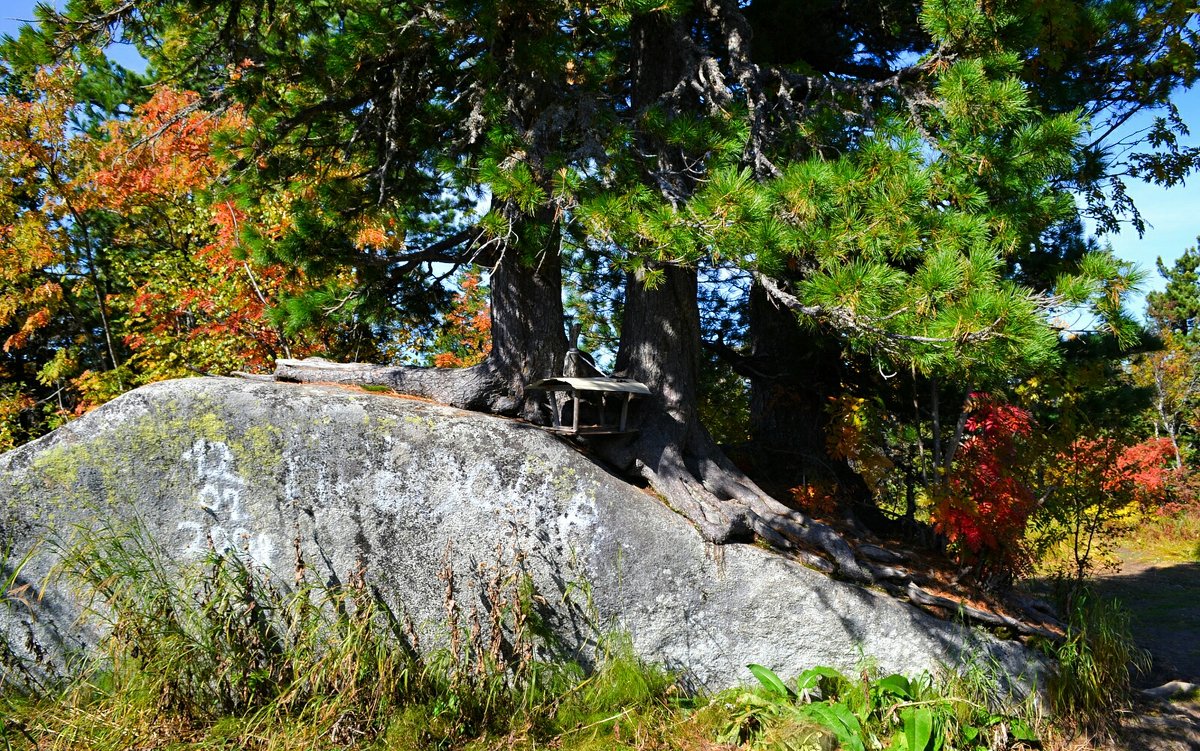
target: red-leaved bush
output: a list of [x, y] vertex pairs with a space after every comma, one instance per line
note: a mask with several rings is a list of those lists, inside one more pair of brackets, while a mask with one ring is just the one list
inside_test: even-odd
[[972, 395], [973, 409], [965, 425], [966, 432], [953, 468], [938, 495], [933, 512], [936, 530], [947, 537], [963, 561], [977, 564], [983, 573], [990, 575], [1000, 572], [1010, 575], [1025, 565], [1027, 557], [1022, 544], [1026, 523], [1035, 506], [1034, 495], [1017, 470], [1020, 444], [1032, 434], [1033, 418], [1027, 410], [984, 395]]
[[1157, 438], [1143, 441], [1124, 448], [1106, 472], [1103, 488], [1106, 492], [1123, 494], [1146, 509], [1160, 505], [1168, 500], [1168, 484], [1171, 477], [1170, 464], [1174, 457], [1174, 450], [1170, 440], [1166, 438]]

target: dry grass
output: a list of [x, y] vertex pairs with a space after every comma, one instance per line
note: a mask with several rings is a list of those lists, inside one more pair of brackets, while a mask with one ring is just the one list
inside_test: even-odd
[[[883, 677], [866, 667], [852, 679], [821, 668], [781, 691], [780, 684], [707, 696], [689, 694], [673, 674], [638, 659], [627, 637], [598, 634], [594, 666], [537, 660], [549, 648], [532, 606], [536, 594], [521, 573], [521, 560], [501, 560], [467, 577], [443, 566], [444, 637], [438, 645], [421, 644], [413, 624], [372, 595], [365, 570], [352, 571], [336, 589], [312, 582], [298, 552], [293, 580], [286, 585], [253, 569], [236, 554], [212, 552], [202, 567], [182, 572], [168, 571], [158, 550], [139, 532], [109, 530], [64, 550], [65, 573], [96, 594], [96, 617], [105, 617], [110, 634], [102, 655], [54, 691], [0, 691], [0, 750], [85, 751], [144, 749], [290, 751], [336, 749], [436, 751], [509, 751], [550, 748], [571, 751], [661, 750], [714, 751], [734, 748], [827, 751], [836, 736], [844, 749], [858, 747], [837, 718], [857, 717], [865, 749], [893, 745], [928, 710], [934, 730], [950, 747], [987, 751], [1012, 748], [1017, 727], [1046, 727], [1034, 711], [1021, 723], [995, 705], [994, 677], [981, 670], [942, 679]], [[464, 609], [463, 602], [487, 603], [478, 609]]]

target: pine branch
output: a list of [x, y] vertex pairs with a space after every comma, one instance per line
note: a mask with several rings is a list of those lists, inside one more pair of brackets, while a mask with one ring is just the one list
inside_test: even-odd
[[766, 379], [776, 379], [781, 377], [781, 373], [768, 373], [763, 366], [768, 363], [768, 358], [744, 354], [726, 344], [723, 340], [714, 341], [702, 340], [701, 345], [731, 367], [735, 373], [747, 378]]
[[831, 307], [805, 304], [798, 298], [782, 288], [773, 280], [760, 272], [755, 272], [754, 278], [773, 299], [800, 314], [821, 320], [840, 332], [879, 341], [885, 350], [895, 351], [895, 346], [889, 346], [889, 342], [904, 342], [935, 345], [954, 345], [977, 344], [1004, 335], [998, 329], [1003, 322], [1003, 318], [998, 318], [986, 327], [954, 337], [934, 337], [899, 333], [882, 328], [877, 324], [894, 316], [894, 314], [878, 319], [864, 319], [848, 307], [840, 306]]

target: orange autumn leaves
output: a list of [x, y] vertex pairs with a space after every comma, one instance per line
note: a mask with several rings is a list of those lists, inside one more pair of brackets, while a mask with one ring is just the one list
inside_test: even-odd
[[[63, 300], [62, 284], [44, 270], [63, 262], [65, 223], [80, 192], [62, 183], [80, 156], [71, 149], [67, 118], [74, 102], [69, 92], [73, 78], [67, 71], [39, 71], [35, 83], [41, 94], [28, 102], [8, 95], [0, 105], [0, 202], [0, 327], [5, 351], [25, 347], [33, 334], [47, 325]], [[48, 190], [45, 185], [59, 186], [59, 190]]]
[[201, 370], [266, 368], [274, 357], [287, 348], [281, 331], [270, 323], [267, 311], [279, 292], [288, 286], [289, 270], [277, 265], [252, 267], [240, 247], [240, 232], [248, 220], [247, 213], [228, 201], [202, 202], [196, 198], [219, 181], [223, 167], [212, 154], [212, 140], [220, 130], [245, 128], [245, 121], [237, 109], [215, 115], [198, 108], [198, 95], [160, 88], [130, 121], [109, 124], [108, 140], [99, 151], [96, 170], [87, 176], [94, 193], [96, 210], [112, 212], [124, 219], [114, 241], [130, 251], [121, 255], [122, 274], [138, 282], [128, 298], [121, 301], [128, 325], [123, 339], [144, 371], [159, 377], [182, 374], [188, 367]]
[[434, 367], [465, 367], [481, 363], [491, 350], [491, 318], [487, 295], [478, 270], [473, 269], [465, 274], [459, 282], [460, 290], [455, 296], [453, 307], [447, 315], [444, 329], [435, 346], [442, 351], [432, 356]]
[[236, 109], [218, 116], [198, 110], [198, 94], [158, 88], [149, 101], [137, 108], [133, 120], [107, 123], [109, 140], [100, 145], [93, 168], [82, 176], [87, 182], [96, 208], [127, 212], [148, 208], [161, 201], [177, 201], [208, 185], [220, 170], [210, 151], [213, 133], [219, 128], [244, 128], [244, 120]]
[[79, 111], [73, 93], [78, 74], [64, 67], [39, 71], [30, 94], [7, 92], [0, 100], [0, 283], [0, 449], [6, 448], [141, 383], [186, 374], [194, 370], [262, 369], [288, 348], [280, 330], [270, 322], [269, 310], [283, 290], [303, 282], [300, 274], [280, 266], [251, 266], [240, 249], [240, 231], [250, 218], [232, 203], [201, 201], [221, 179], [223, 167], [213, 153], [213, 140], [220, 131], [245, 127], [240, 111], [205, 112], [194, 94], [160, 88], [128, 118], [82, 128], [71, 119]]

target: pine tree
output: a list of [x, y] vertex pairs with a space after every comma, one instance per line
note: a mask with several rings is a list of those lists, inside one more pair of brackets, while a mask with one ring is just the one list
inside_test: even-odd
[[[626, 276], [616, 368], [647, 383], [656, 396], [643, 409], [636, 438], [607, 446], [608, 458], [645, 476], [714, 541], [759, 536], [779, 545], [816, 544], [850, 577], [867, 576], [836, 534], [769, 497], [719, 451], [696, 413], [702, 340], [696, 268], [728, 268], [753, 279], [758, 311], [750, 338], [783, 379], [805, 378], [804, 368], [824, 363], [866, 371], [899, 368], [960, 388], [1053, 363], [1059, 344], [1047, 316], [1055, 304], [1095, 304], [1115, 333], [1130, 336], [1119, 296], [1130, 276], [1102, 252], [1079, 256], [1046, 240], [1078, 218], [1069, 188], [1085, 189], [1098, 213], [1125, 204], [1103, 136], [1085, 144], [1087, 116], [1168, 105], [1171, 88], [1195, 80], [1195, 20], [1180, 3], [1034, 3], [913, 2], [822, 3], [803, 11], [769, 0], [621, 1], [582, 5], [572, 0], [454, 1], [437, 4], [349, 0], [256, 5], [227, 0], [159, 0], [114, 6], [104, 0], [73, 0], [60, 22], [45, 24], [61, 45], [81, 47], [119, 35], [140, 44], [157, 75], [205, 93], [203, 109], [244, 106], [252, 127], [223, 139], [231, 175], [215, 192], [252, 214], [274, 209], [279, 222], [245, 229], [255, 262], [288, 264], [331, 285], [283, 304], [285, 327], [302, 328], [321, 316], [354, 315], [385, 331], [402, 318], [428, 318], [447, 300], [430, 263], [490, 267], [492, 349], [484, 363], [451, 371], [386, 366], [349, 373], [465, 406], [541, 418], [543, 407], [524, 386], [558, 368], [563, 353], [562, 266], [564, 256], [597, 258]], [[1169, 138], [1169, 118], [1135, 168], [1167, 183], [1188, 171], [1195, 155]], [[1059, 17], [1085, 17], [1091, 34], [1067, 54], [1055, 54]], [[814, 358], [783, 359], [779, 353], [814, 339]], [[285, 362], [281, 375], [313, 376], [312, 366]], [[1119, 57], [1135, 47], [1148, 53], [1136, 65]], [[1097, 87], [1079, 83], [1081, 71], [1101, 78]], [[757, 419], [781, 407], [767, 398]]]
[[1200, 425], [1200, 331], [1196, 328], [1200, 317], [1200, 254], [1195, 247], [1189, 247], [1169, 267], [1159, 258], [1157, 264], [1159, 273], [1166, 281], [1165, 289], [1147, 294], [1147, 314], [1162, 341], [1162, 348], [1146, 353], [1133, 362], [1133, 373], [1136, 383], [1153, 391], [1153, 428], [1155, 436], [1163, 435], [1170, 439], [1177, 469], [1183, 466], [1185, 457], [1194, 454], [1197, 429]]
[[1172, 332], [1186, 338], [1195, 338], [1200, 320], [1200, 253], [1195, 246], [1187, 249], [1168, 267], [1160, 257], [1157, 261], [1157, 270], [1166, 281], [1165, 290], [1147, 293], [1147, 315], [1162, 332]]

